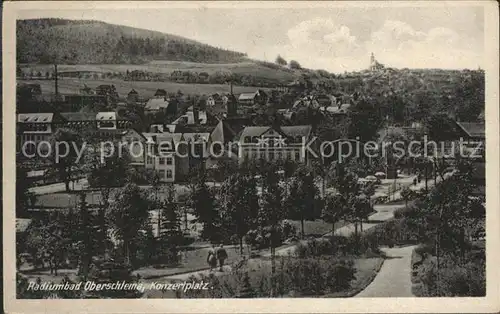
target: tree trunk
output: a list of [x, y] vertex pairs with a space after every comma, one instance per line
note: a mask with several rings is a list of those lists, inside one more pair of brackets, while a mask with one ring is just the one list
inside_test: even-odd
[[240, 251], [240, 255], [243, 255], [243, 237], [239, 237]]
[[64, 181], [65, 185], [65, 190], [66, 192], [70, 192], [70, 183], [69, 179], [67, 179]]
[[301, 237], [303, 240], [305, 236], [304, 229], [304, 218], [301, 218]]

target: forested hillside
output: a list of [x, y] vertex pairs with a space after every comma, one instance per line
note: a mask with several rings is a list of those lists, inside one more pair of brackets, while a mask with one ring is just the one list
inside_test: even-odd
[[55, 58], [59, 63], [70, 64], [138, 64], [154, 60], [166, 60], [217, 63], [237, 62], [243, 59], [246, 55], [242, 53], [217, 48], [178, 36], [152, 31], [94, 21], [77, 21], [61, 19], [30, 19], [30, 20], [17, 20], [17, 63], [37, 63], [46, 64], [51, 63]]

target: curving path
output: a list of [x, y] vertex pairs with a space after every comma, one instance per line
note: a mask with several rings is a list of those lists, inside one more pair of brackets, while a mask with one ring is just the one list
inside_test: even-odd
[[406, 247], [388, 248], [381, 249], [386, 253], [387, 257], [375, 279], [362, 291], [354, 297], [415, 297], [412, 293], [411, 270], [411, 255], [415, 246], [404, 246]]

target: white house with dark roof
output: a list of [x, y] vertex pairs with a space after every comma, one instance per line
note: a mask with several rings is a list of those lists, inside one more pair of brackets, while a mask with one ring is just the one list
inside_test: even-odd
[[27, 113], [25, 114], [17, 114], [17, 123], [16, 127], [17, 131], [17, 149], [19, 152], [27, 141], [35, 143], [35, 145], [27, 145], [25, 150], [28, 152], [32, 152], [35, 147], [40, 147], [41, 151], [45, 145], [38, 145], [43, 141], [49, 141], [52, 134], [56, 131], [56, 127], [55, 123], [63, 120], [58, 114], [50, 113]]
[[302, 125], [298, 126], [283, 126], [279, 127], [263, 126], [250, 126], [245, 128], [242, 132], [238, 143], [239, 147], [239, 163], [250, 160], [263, 159], [270, 162], [281, 160], [289, 160], [304, 163], [309, 163], [311, 159], [310, 153], [306, 149], [306, 144], [310, 141], [312, 128], [310, 125]]

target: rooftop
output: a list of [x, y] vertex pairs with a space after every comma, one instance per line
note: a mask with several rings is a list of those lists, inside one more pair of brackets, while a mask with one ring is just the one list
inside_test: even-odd
[[23, 123], [51, 123], [53, 119], [54, 115], [53, 113], [29, 113], [25, 114], [18, 114], [18, 122]]
[[456, 121], [457, 125], [465, 132], [471, 137], [477, 137], [484, 138], [485, 136], [485, 125], [484, 123], [466, 122], [460, 122]]
[[148, 101], [145, 106], [145, 109], [154, 110], [166, 109], [169, 105], [169, 101], [162, 98], [153, 98]]
[[253, 93], [241, 93], [238, 98], [238, 100], [253, 100], [257, 95], [257, 93], [255, 92]]
[[278, 128], [274, 128], [269, 126], [250, 126], [245, 128], [242, 133], [240, 139], [242, 139], [248, 136], [252, 137], [259, 136], [267, 132], [272, 129], [278, 132], [283, 134], [288, 137], [295, 137], [299, 136], [303, 137], [307, 137], [310, 135], [312, 128], [310, 125], [298, 125], [296, 126], [283, 126]]

